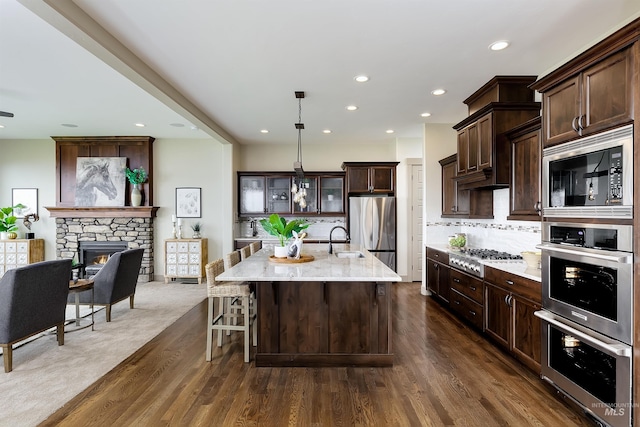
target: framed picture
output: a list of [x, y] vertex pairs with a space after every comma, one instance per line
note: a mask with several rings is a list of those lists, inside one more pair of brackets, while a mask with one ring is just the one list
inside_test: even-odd
[[18, 218], [23, 218], [27, 215], [32, 214], [38, 214], [38, 188], [12, 188], [12, 206], [19, 204], [26, 206], [23, 208], [14, 209], [13, 214]]
[[180, 188], [176, 188], [176, 217], [181, 218], [201, 218], [201, 188], [193, 187], [182, 187]]

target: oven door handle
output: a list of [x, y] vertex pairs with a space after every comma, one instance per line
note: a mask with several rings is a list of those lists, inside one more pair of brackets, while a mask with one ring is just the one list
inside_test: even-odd
[[570, 249], [553, 244], [544, 243], [536, 246], [536, 248], [552, 252], [570, 254], [574, 255], [579, 254], [602, 260], [618, 263], [626, 264], [631, 263], [631, 255], [617, 252], [620, 255], [613, 255], [598, 253], [585, 250], [579, 247], [573, 247]]
[[597, 347], [604, 352], [612, 356], [631, 357], [631, 347], [623, 344], [610, 344], [603, 342], [580, 331], [571, 327], [566, 324], [555, 319], [552, 313], [550, 313], [542, 310], [534, 312], [535, 316], [557, 327], [563, 331], [577, 337], [583, 341], [590, 343]]

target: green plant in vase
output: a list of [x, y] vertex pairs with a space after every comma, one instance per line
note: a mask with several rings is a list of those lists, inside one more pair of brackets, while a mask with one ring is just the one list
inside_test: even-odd
[[125, 171], [126, 176], [128, 180], [132, 185], [131, 196], [131, 206], [141, 206], [142, 202], [142, 184], [147, 181], [148, 175], [144, 168], [141, 165], [140, 167], [132, 170], [127, 167]]
[[283, 257], [287, 256], [285, 244], [293, 235], [293, 232], [299, 233], [304, 229], [308, 228], [309, 224], [306, 224], [303, 219], [294, 219], [287, 222], [286, 218], [281, 217], [277, 214], [271, 214], [268, 219], [261, 219], [260, 223], [264, 230], [269, 234], [277, 237], [279, 241], [279, 247], [284, 248]]
[[17, 218], [13, 213], [13, 209], [21, 209], [26, 207], [21, 204], [17, 204], [17, 205], [9, 207], [0, 208], [0, 233], [4, 233], [5, 238], [17, 238], [18, 225], [16, 224]]
[[198, 222], [197, 222], [193, 224], [192, 223], [191, 227], [193, 231], [193, 236], [191, 237], [195, 239], [201, 237], [200, 231], [201, 233], [201, 224]]

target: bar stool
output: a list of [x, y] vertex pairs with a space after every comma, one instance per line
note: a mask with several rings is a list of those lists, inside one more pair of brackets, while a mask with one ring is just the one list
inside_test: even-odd
[[251, 253], [252, 254], [256, 253], [258, 251], [262, 248], [262, 241], [254, 241], [249, 245]]
[[241, 260], [245, 260], [247, 258], [252, 254], [251, 249], [249, 245], [248, 245], [241, 248], [240, 251]]
[[[250, 329], [253, 324], [253, 345], [257, 346], [257, 331], [255, 327], [256, 314], [255, 310], [256, 306], [254, 294], [250, 290], [247, 282], [232, 282], [218, 281], [214, 278], [224, 271], [224, 259], [219, 259], [205, 265], [207, 281], [208, 303], [206, 360], [211, 362], [212, 352], [213, 331], [218, 331], [217, 343], [218, 347], [222, 346], [223, 331], [244, 331], [244, 362], [249, 363], [249, 341]], [[242, 313], [231, 313], [224, 310], [224, 300], [230, 298], [237, 298], [239, 302], [238, 307]], [[231, 324], [230, 320], [234, 318], [243, 318], [243, 325]], [[218, 314], [214, 316], [214, 299], [218, 299]]]

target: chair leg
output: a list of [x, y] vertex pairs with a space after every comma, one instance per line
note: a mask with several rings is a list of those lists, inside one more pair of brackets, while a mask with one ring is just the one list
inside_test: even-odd
[[12, 345], [10, 344], [2, 344], [1, 346], [3, 350], [3, 354], [4, 366], [5, 373], [11, 372], [12, 370]]
[[130, 299], [130, 309], [133, 309], [134, 307], [134, 294], [132, 294], [129, 299]]
[[250, 357], [249, 358], [250, 342], [250, 300], [250, 296], [242, 298], [243, 302], [244, 322], [244, 355], [245, 363], [249, 363]]
[[[233, 298], [224, 298], [226, 304], [224, 313], [227, 314], [227, 313], [231, 314], [235, 313], [234, 303]], [[229, 324], [231, 324], [235, 325], [235, 317], [230, 319], [229, 320]], [[230, 330], [226, 330], [226, 336], [230, 336], [231, 332]], [[227, 324], [223, 320], [223, 324]]]
[[60, 346], [64, 345], [64, 322], [62, 322], [56, 325], [56, 332], [58, 345]]
[[105, 309], [106, 321], [107, 322], [111, 322], [111, 304], [107, 304]]
[[[218, 308], [219, 308], [218, 312], [218, 316], [221, 316], [219, 321], [223, 323], [224, 325], [225, 320], [224, 313], [225, 315], [226, 306], [226, 302], [227, 298], [221, 297], [219, 298], [218, 299]], [[221, 329], [219, 329], [218, 332], [217, 343], [218, 347], [222, 347], [222, 342], [223, 334]]]
[[214, 314], [214, 298], [209, 296], [208, 301], [208, 305], [207, 328], [207, 338], [206, 357], [206, 361], [211, 361], [212, 357], [212, 341], [213, 339], [212, 334], [213, 332], [212, 325]]

